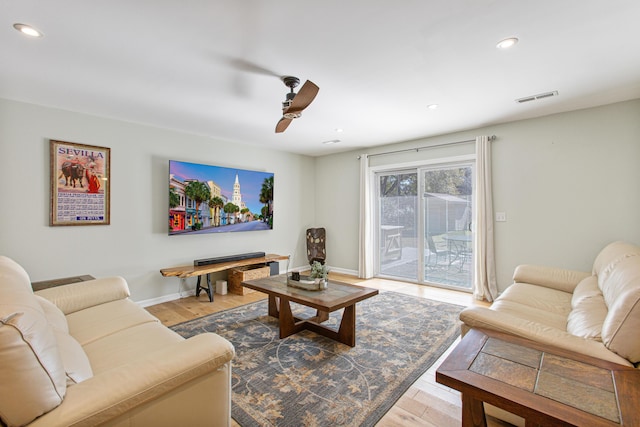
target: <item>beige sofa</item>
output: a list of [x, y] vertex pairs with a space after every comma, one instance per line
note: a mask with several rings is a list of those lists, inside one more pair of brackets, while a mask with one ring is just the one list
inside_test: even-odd
[[550, 345], [625, 365], [638, 367], [640, 360], [640, 247], [624, 242], [615, 242], [605, 247], [596, 257], [591, 273], [565, 270], [556, 268], [525, 265], [517, 267], [514, 274], [514, 281], [496, 300], [490, 307], [471, 307], [461, 311], [460, 318], [463, 322], [463, 334], [470, 328], [484, 328], [508, 333]]
[[129, 299], [129, 291], [125, 280], [119, 277], [99, 279], [32, 292], [29, 277], [23, 268], [9, 258], [0, 256], [0, 418], [5, 425], [56, 426], [226, 426], [230, 425], [231, 393], [231, 362], [235, 350], [228, 341], [213, 333], [205, 333], [186, 340], [164, 326], [154, 317]]

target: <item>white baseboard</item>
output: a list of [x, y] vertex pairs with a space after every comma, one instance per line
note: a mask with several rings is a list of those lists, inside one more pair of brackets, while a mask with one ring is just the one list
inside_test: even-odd
[[140, 301], [135, 302], [142, 307], [146, 307], [171, 301], [195, 295], [195, 290], [189, 290], [184, 292], [165, 295], [158, 297]]
[[343, 274], [356, 276], [357, 278], [358, 274], [358, 271], [356, 270], [351, 270], [347, 269], [330, 267], [330, 271]]

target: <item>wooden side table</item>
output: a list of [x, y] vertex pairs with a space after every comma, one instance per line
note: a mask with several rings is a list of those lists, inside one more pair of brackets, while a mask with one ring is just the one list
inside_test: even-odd
[[475, 329], [468, 332], [459, 344], [436, 371], [436, 381], [460, 391], [462, 395], [462, 426], [486, 426], [483, 401], [525, 418], [527, 426], [640, 426], [640, 413], [637, 408], [640, 397], [640, 370], [501, 333]]
[[32, 288], [34, 292], [37, 291], [48, 288], [60, 286], [68, 284], [91, 280], [95, 279], [95, 277], [88, 275], [79, 275], [81, 276], [76, 276], [35, 282], [32, 282]]

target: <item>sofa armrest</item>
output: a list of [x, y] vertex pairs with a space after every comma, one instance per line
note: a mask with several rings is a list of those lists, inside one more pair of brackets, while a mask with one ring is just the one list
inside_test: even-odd
[[91, 307], [113, 301], [128, 298], [130, 294], [128, 286], [124, 278], [118, 276], [110, 277], [69, 284], [45, 289], [36, 292], [34, 293], [54, 303], [65, 315]]
[[531, 265], [524, 264], [516, 267], [513, 277], [514, 282], [527, 283], [537, 285], [570, 293], [572, 293], [577, 284], [585, 278], [592, 275], [587, 272], [578, 271], [552, 267]]
[[[167, 404], [163, 399], [173, 390], [204, 376], [211, 375], [217, 371], [225, 368], [235, 355], [235, 351], [231, 343], [218, 335], [211, 333], [203, 333], [142, 357], [130, 363], [99, 374], [85, 381], [68, 388], [66, 396], [60, 406], [35, 420], [30, 426], [86, 426], [102, 424], [155, 400], [160, 404]], [[214, 398], [216, 390], [210, 390], [209, 400]], [[174, 407], [173, 411], [178, 417], [181, 412]], [[166, 420], [168, 425], [179, 425], [179, 420], [174, 424], [170, 424], [170, 420]]]
[[505, 333], [528, 339], [536, 342], [553, 346], [567, 350], [628, 366], [633, 366], [630, 362], [607, 349], [602, 342], [577, 337], [566, 332], [546, 325], [514, 316], [484, 307], [472, 306], [463, 310], [460, 314], [460, 319], [468, 328], [487, 329]]

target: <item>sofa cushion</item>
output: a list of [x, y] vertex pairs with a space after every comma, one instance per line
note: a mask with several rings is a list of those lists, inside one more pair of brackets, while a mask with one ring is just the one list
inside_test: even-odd
[[11, 290], [11, 291], [24, 292], [31, 294], [33, 293], [30, 278], [24, 268], [10, 258], [4, 256], [0, 256], [0, 282], [4, 291]]
[[65, 316], [59, 308], [46, 299], [38, 295], [33, 295], [43, 310], [46, 319], [53, 330], [56, 340], [66, 375], [66, 382], [68, 386], [78, 383], [92, 377], [93, 375], [90, 363], [85, 353], [79, 343], [70, 335], [67, 321]]
[[640, 341], [639, 337], [640, 325], [640, 256], [629, 256], [617, 262], [615, 269], [610, 272], [607, 278], [603, 294], [609, 310], [604, 322], [602, 332], [602, 340], [607, 348], [634, 363], [640, 362]]
[[47, 321], [43, 310], [32, 292], [29, 276], [21, 266], [9, 258], [0, 256], [0, 416], [6, 425], [24, 425], [61, 404], [66, 392], [66, 383], [64, 370], [52, 328]]
[[46, 319], [50, 325], [53, 329], [68, 333], [69, 330], [66, 318], [64, 314], [58, 307], [48, 300], [38, 295], [34, 295], [41, 308], [42, 308]]
[[83, 347], [88, 344], [94, 341], [137, 325], [147, 323], [159, 323], [158, 319], [129, 299], [123, 299], [95, 306], [69, 314], [67, 318], [70, 333]]
[[608, 305], [609, 305], [613, 302], [609, 300], [607, 288], [609, 283], [608, 280], [611, 274], [616, 268], [618, 263], [627, 258], [630, 257], [640, 256], [640, 247], [624, 242], [615, 242], [608, 245], [599, 253], [594, 262], [593, 267], [593, 274], [598, 276], [598, 281], [600, 289], [602, 290]]
[[571, 300], [571, 304], [572, 308], [578, 307], [583, 300], [597, 296], [602, 296], [602, 293], [598, 285], [598, 280], [597, 276], [589, 276], [581, 281], [575, 288]]
[[507, 314], [516, 318], [525, 319], [531, 323], [535, 323], [556, 329], [562, 332], [566, 332], [566, 325], [567, 319], [566, 315], [549, 312], [543, 309], [520, 303], [499, 298], [491, 305], [491, 310]]
[[31, 308], [22, 307], [22, 309], [0, 319], [0, 400], [0, 416], [6, 425], [24, 425], [61, 404], [66, 392], [66, 383], [64, 370], [52, 328], [48, 324], [43, 314]]
[[636, 255], [630, 255], [611, 264], [616, 267], [608, 270], [599, 277], [599, 286], [602, 292], [608, 306], [612, 306], [617, 298], [627, 289], [634, 286], [632, 283], [634, 278], [633, 267], [640, 265], [640, 254]]
[[93, 373], [91, 365], [87, 356], [83, 349], [80, 345], [72, 336], [65, 332], [54, 329], [54, 333], [65, 372], [67, 386], [74, 385], [92, 377]]
[[571, 300], [572, 310], [567, 319], [567, 332], [578, 337], [600, 341], [603, 324], [608, 312], [602, 293], [598, 286], [598, 280], [596, 276], [590, 276], [580, 282], [576, 287]]
[[143, 355], [152, 353], [184, 340], [181, 336], [159, 323], [154, 322], [136, 325], [93, 341], [83, 347], [90, 361], [96, 375], [117, 367], [126, 365]]
[[572, 310], [568, 317], [566, 329], [568, 333], [582, 338], [602, 341], [602, 330], [604, 322], [608, 312], [607, 308], [602, 295], [600, 295], [582, 300], [578, 306]]
[[[548, 315], [559, 315], [563, 319], [562, 323], [566, 322], [566, 318], [571, 310], [571, 302], [572, 294], [570, 293], [526, 283], [514, 283], [507, 288], [499, 297], [499, 301], [511, 301], [539, 311]], [[565, 325], [563, 324], [563, 330]]]

